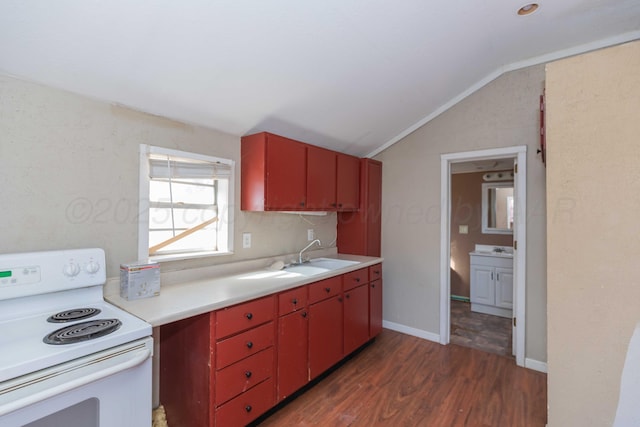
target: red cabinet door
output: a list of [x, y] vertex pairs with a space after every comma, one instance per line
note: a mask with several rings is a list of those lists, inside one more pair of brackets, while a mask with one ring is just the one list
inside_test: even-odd
[[282, 209], [299, 210], [305, 208], [306, 176], [306, 145], [302, 143], [272, 134], [268, 134], [266, 150], [266, 177], [265, 200], [265, 210], [277, 210]]
[[306, 209], [331, 210], [336, 210], [336, 152], [313, 146], [307, 146], [307, 200]]
[[369, 339], [369, 287], [365, 284], [344, 292], [344, 351], [345, 355], [351, 353], [363, 344]]
[[338, 212], [337, 237], [338, 252], [342, 253], [381, 257], [381, 207], [382, 163], [371, 159], [361, 159], [360, 190], [360, 209], [356, 212]]
[[309, 306], [309, 380], [313, 379], [339, 361], [343, 355], [343, 312], [342, 299], [339, 295]]
[[370, 338], [377, 336], [382, 330], [382, 302], [383, 296], [382, 279], [375, 279], [369, 285], [369, 307], [370, 319], [369, 334]]
[[308, 338], [309, 334], [308, 325], [308, 313], [306, 309], [302, 309], [279, 318], [278, 337], [278, 365], [277, 370], [278, 380], [277, 401], [284, 399], [305, 385], [308, 381]]
[[368, 176], [367, 214], [367, 256], [381, 256], [381, 217], [382, 175], [382, 163], [370, 161], [367, 162]]
[[339, 153], [337, 155], [337, 188], [336, 192], [337, 208], [340, 211], [348, 211], [357, 210], [359, 205], [360, 187], [360, 158]]

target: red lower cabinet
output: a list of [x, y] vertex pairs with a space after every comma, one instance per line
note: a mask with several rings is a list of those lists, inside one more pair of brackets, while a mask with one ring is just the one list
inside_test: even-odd
[[349, 354], [369, 340], [369, 290], [366, 283], [344, 293], [344, 355]]
[[376, 336], [382, 332], [382, 308], [383, 294], [382, 279], [372, 281], [369, 285], [369, 317], [370, 321], [369, 330], [369, 337], [372, 338]]
[[160, 401], [165, 407], [168, 423], [173, 427], [226, 427], [245, 426], [325, 372], [382, 330], [382, 276], [381, 263], [371, 266], [264, 297], [162, 326], [160, 330]]
[[309, 379], [313, 379], [343, 358], [343, 310], [342, 297], [338, 295], [309, 306]]
[[308, 313], [306, 309], [302, 309], [280, 317], [278, 321], [279, 323], [278, 339], [277, 388], [277, 401], [284, 399], [305, 385], [308, 381], [308, 337], [309, 333], [308, 322]]

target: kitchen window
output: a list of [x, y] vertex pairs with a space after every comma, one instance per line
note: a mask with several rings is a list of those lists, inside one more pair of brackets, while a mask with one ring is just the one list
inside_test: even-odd
[[231, 160], [147, 145], [140, 145], [140, 209], [139, 232], [139, 259], [151, 259], [156, 261], [171, 260], [216, 255], [232, 254], [233, 243], [233, 182], [235, 162]]

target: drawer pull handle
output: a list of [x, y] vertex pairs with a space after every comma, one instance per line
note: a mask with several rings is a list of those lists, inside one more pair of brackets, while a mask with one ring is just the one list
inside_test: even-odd
[[306, 311], [303, 311], [301, 314], [303, 318], [306, 318], [308, 314], [307, 313]]
[[297, 305], [298, 301], [295, 297], [293, 300], [292, 298], [292, 303], [295, 305]]
[[326, 287], [325, 290], [328, 294], [331, 290], [331, 288], [330, 287]]
[[375, 270], [374, 272], [376, 275], [380, 275], [380, 271], [379, 270]]
[[371, 287], [374, 288], [375, 288], [375, 284], [372, 284]]
[[355, 281], [359, 283], [360, 282], [360, 278], [358, 276], [357, 278], [356, 276]]
[[250, 350], [253, 346], [253, 343], [250, 341], [246, 343], [246, 345]]
[[252, 376], [252, 372], [250, 371], [246, 371], [245, 374], [246, 378], [250, 378]]
[[245, 405], [245, 411], [249, 413], [250, 411], [251, 413], [252, 407], [251, 405], [247, 405], [246, 407]]
[[348, 300], [350, 298], [350, 294], [345, 294], [345, 296]]
[[247, 313], [246, 316], [247, 319], [250, 320], [254, 317], [253, 316], [252, 313]]

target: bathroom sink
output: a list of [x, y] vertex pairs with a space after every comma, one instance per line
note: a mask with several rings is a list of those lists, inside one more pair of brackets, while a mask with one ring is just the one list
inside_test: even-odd
[[330, 271], [353, 265], [360, 263], [356, 261], [343, 260], [328, 258], [317, 258], [303, 264], [292, 265], [285, 268], [285, 271], [299, 274], [305, 276], [311, 276], [324, 273]]

